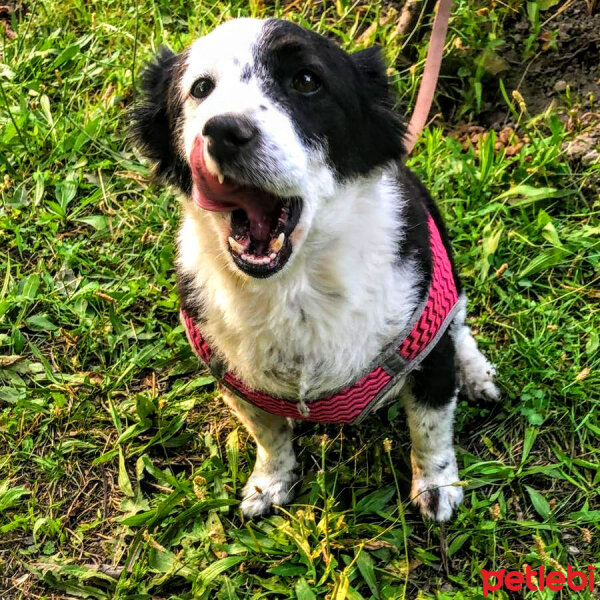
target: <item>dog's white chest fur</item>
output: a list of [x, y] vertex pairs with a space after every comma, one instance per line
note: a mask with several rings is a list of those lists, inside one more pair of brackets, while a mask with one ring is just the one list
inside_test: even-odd
[[202, 300], [206, 322], [201, 325], [203, 333], [235, 373], [249, 386], [278, 396], [308, 400], [351, 383], [359, 377], [386, 344], [393, 340], [410, 318], [417, 303], [415, 282], [417, 277], [413, 263], [398, 264], [397, 251], [402, 216], [402, 199], [390, 173], [346, 186], [334, 196], [325, 200], [304, 243], [303, 250], [284, 273], [271, 279], [255, 281], [233, 277], [215, 240], [210, 219], [221, 217], [200, 211], [188, 204], [179, 236], [179, 262], [182, 273], [194, 275], [198, 293]]

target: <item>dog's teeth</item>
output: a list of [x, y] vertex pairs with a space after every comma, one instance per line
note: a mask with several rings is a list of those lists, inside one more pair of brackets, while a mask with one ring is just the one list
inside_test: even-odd
[[272, 252], [269, 256], [270, 259], [273, 260], [277, 257], [277, 254], [274, 252]]
[[272, 252], [277, 253], [280, 251], [283, 246], [285, 239], [285, 234], [282, 232], [275, 241], [272, 245], [271, 248]]
[[224, 183], [224, 175], [220, 173], [217, 176], [218, 180], [221, 185]]
[[245, 248], [232, 237], [229, 237], [228, 240], [230, 246], [236, 253], [240, 255], [244, 253], [245, 252]]

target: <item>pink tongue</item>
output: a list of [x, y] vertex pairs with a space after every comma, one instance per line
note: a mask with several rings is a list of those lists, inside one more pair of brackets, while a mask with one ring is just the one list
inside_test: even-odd
[[245, 211], [250, 224], [250, 236], [256, 240], [263, 241], [269, 240], [271, 228], [280, 201], [274, 196], [259, 189], [229, 182], [219, 183], [218, 178], [208, 171], [204, 160], [202, 136], [197, 136], [190, 157], [193, 182], [192, 199], [203, 209], [215, 212], [223, 212], [241, 209]]

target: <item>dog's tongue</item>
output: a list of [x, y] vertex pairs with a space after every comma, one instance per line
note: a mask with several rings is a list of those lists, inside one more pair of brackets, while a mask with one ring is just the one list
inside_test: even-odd
[[192, 198], [203, 209], [215, 212], [223, 212], [241, 209], [245, 211], [250, 224], [250, 236], [256, 240], [265, 241], [269, 239], [272, 223], [280, 201], [274, 196], [257, 188], [250, 187], [231, 182], [220, 183], [217, 177], [211, 174], [206, 167], [204, 157], [202, 136], [197, 136], [190, 157], [193, 185]]

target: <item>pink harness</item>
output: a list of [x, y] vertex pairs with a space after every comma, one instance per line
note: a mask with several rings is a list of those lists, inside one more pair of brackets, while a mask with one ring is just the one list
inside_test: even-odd
[[225, 371], [223, 363], [214, 353], [202, 335], [194, 319], [182, 309], [181, 318], [191, 345], [198, 356], [216, 378], [235, 394], [269, 413], [294, 419], [325, 423], [344, 424], [357, 423], [395, 397], [386, 398], [390, 389], [418, 365], [435, 345], [450, 324], [458, 307], [458, 297], [450, 261], [433, 218], [429, 215], [428, 222], [433, 264], [432, 278], [426, 300], [415, 311], [408, 326], [389, 347], [381, 353], [370, 367], [368, 372], [353, 384], [326, 397], [304, 403], [271, 396], [247, 386], [230, 371]]

